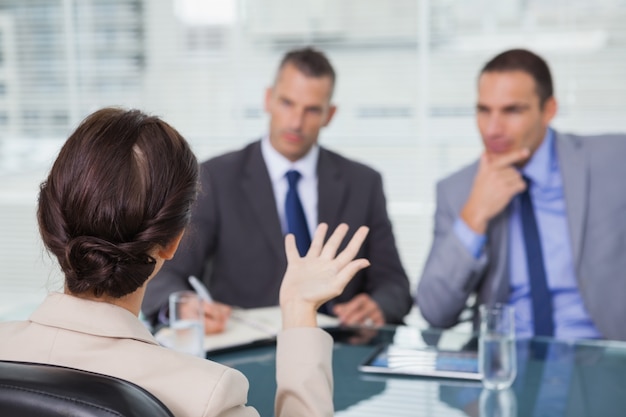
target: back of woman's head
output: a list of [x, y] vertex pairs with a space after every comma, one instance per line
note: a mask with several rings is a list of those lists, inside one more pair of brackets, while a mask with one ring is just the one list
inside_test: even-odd
[[157, 248], [164, 248], [180, 234], [188, 223], [191, 209], [197, 193], [198, 165], [195, 157], [183, 137], [173, 128], [158, 118], [149, 116], [137, 110], [107, 108], [95, 112], [84, 120], [63, 146], [46, 181], [41, 186], [38, 211], [40, 233], [47, 248], [56, 256], [65, 275], [65, 286], [73, 294], [107, 295], [118, 298], [133, 292], [147, 280], [154, 270], [156, 262], [152, 255]]

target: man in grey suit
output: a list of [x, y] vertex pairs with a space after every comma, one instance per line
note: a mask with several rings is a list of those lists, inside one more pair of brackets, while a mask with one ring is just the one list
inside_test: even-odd
[[[517, 49], [501, 53], [486, 64], [478, 80], [477, 122], [485, 149], [478, 161], [441, 181], [437, 187], [434, 240], [417, 291], [417, 304], [426, 320], [433, 326], [446, 328], [455, 325], [470, 299], [475, 300], [472, 309], [483, 303], [506, 303], [515, 307], [517, 335], [521, 337], [540, 335], [562, 338], [602, 338], [626, 340], [626, 304], [623, 300], [626, 289], [626, 193], [623, 181], [626, 176], [626, 137], [622, 135], [578, 136], [555, 132], [549, 125], [557, 110], [549, 68], [543, 59], [529, 51]], [[529, 231], [534, 227], [537, 239], [533, 240]]]
[[310, 48], [290, 51], [282, 60], [273, 86], [266, 91], [265, 108], [270, 117], [269, 135], [239, 150], [211, 159], [201, 165], [201, 192], [180, 251], [172, 261], [168, 262], [148, 286], [142, 309], [145, 315], [153, 320], [165, 310], [170, 292], [190, 288], [186, 280], [191, 275], [204, 278], [212, 296], [218, 303], [206, 304], [206, 332], [221, 332], [229, 311], [222, 304], [250, 308], [278, 304], [281, 279], [285, 271], [284, 236], [290, 230], [287, 218], [286, 195], [291, 187], [286, 176], [292, 170], [298, 170], [297, 190], [308, 230], [311, 234], [319, 222], [326, 222], [332, 230], [340, 223], [348, 223], [352, 232], [362, 225], [370, 227], [370, 234], [357, 257], [369, 258], [371, 266], [357, 275], [341, 295], [324, 306], [324, 312], [337, 315], [345, 324], [381, 325], [385, 323], [400, 323], [411, 307], [412, 303], [407, 276], [401, 264], [387, 211], [381, 175], [367, 166], [347, 159], [318, 145], [318, 136], [321, 129], [329, 124], [336, 110], [331, 100], [336, 74], [324, 54]]

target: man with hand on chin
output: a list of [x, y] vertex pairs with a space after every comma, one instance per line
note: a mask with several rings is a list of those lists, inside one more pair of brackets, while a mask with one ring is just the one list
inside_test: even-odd
[[471, 295], [475, 293], [474, 314], [479, 304], [506, 303], [515, 307], [517, 337], [543, 336], [570, 339], [583, 338], [602, 338], [626, 340], [626, 327], [622, 323], [626, 310], [622, 295], [626, 293], [626, 190], [619, 179], [626, 177], [626, 135], [580, 136], [560, 133], [549, 127], [557, 111], [549, 68], [544, 60], [528, 50], [515, 49], [498, 54], [482, 68], [478, 81], [477, 123], [485, 149], [478, 161], [443, 180], [437, 185], [437, 204], [433, 245], [418, 286], [416, 301], [424, 317], [432, 326], [447, 328], [456, 324]]
[[282, 237], [289, 232], [294, 233], [300, 254], [306, 253], [314, 230], [321, 221], [333, 228], [344, 222], [354, 231], [361, 225], [369, 226], [369, 235], [357, 256], [369, 259], [371, 266], [357, 274], [341, 295], [322, 306], [320, 311], [337, 316], [343, 323], [351, 325], [377, 325], [402, 322], [412, 303], [407, 276], [401, 264], [387, 211], [381, 175], [367, 166], [345, 158], [318, 145], [319, 132], [333, 119], [336, 109], [331, 101], [336, 74], [325, 56], [314, 49], [306, 48], [288, 52], [281, 62], [273, 85], [265, 93], [265, 109], [270, 117], [269, 134], [239, 150], [211, 159], [201, 165], [201, 193], [191, 219], [191, 225], [176, 257], [166, 265], [148, 286], [142, 309], [145, 315], [155, 321], [166, 307], [168, 294], [188, 288], [187, 276], [203, 277], [215, 303], [206, 303], [205, 328], [208, 333], [223, 330], [231, 305], [247, 308], [278, 305], [281, 279], [287, 266]]

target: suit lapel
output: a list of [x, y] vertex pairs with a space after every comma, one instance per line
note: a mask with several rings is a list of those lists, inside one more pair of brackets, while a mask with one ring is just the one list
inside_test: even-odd
[[[488, 260], [488, 264], [484, 282], [479, 290], [479, 300], [478, 304], [495, 301], [505, 303], [508, 301], [510, 287], [508, 270], [509, 266], [509, 222], [513, 205], [509, 203], [504, 209], [489, 222], [487, 233], [486, 253]], [[459, 213], [469, 196], [478, 168], [478, 162], [475, 162], [456, 193], [458, 208]]]
[[573, 258], [576, 268], [581, 257], [582, 243], [584, 238], [583, 233], [587, 207], [588, 183], [588, 161], [582, 149], [582, 143], [565, 137], [557, 133], [556, 138], [556, 144], [557, 156], [559, 163], [559, 167], [562, 177], [568, 224], [572, 246]]
[[249, 205], [256, 218], [256, 223], [263, 231], [266, 236], [270, 246], [280, 258], [284, 253], [282, 232], [276, 206], [273, 189], [266, 166], [261, 153], [260, 142], [257, 142], [251, 146], [248, 156], [245, 159], [243, 170], [244, 174], [241, 180], [241, 187]]
[[330, 230], [333, 230], [341, 220], [340, 215], [341, 209], [347, 196], [347, 186], [345, 178], [343, 178], [340, 168], [330, 152], [320, 147], [319, 157], [317, 166], [318, 186], [318, 223], [325, 222], [329, 224]]

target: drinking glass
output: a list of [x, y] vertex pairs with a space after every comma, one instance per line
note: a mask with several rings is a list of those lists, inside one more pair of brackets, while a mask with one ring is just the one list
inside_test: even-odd
[[480, 315], [479, 352], [479, 370], [482, 375], [483, 386], [488, 389], [502, 390], [510, 387], [516, 377], [517, 369], [514, 317], [514, 308], [504, 304], [495, 304], [493, 305], [481, 305], [479, 309]]
[[515, 393], [511, 389], [507, 389], [497, 390], [483, 389], [480, 396], [479, 401], [480, 417], [517, 417], [517, 405]]
[[178, 351], [202, 357], [205, 357], [204, 346], [204, 318], [203, 301], [195, 292], [189, 291], [181, 291], [170, 294], [169, 298], [169, 309], [170, 327], [172, 331], [171, 347]]

